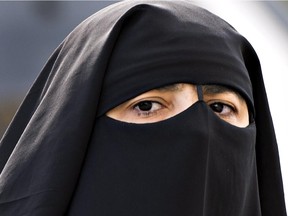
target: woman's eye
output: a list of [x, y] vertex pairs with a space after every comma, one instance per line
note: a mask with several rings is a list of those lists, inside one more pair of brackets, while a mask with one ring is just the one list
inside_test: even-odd
[[209, 105], [212, 110], [217, 114], [225, 116], [230, 115], [234, 113], [235, 113], [235, 109], [231, 106], [224, 103], [218, 102], [214, 102], [216, 103], [213, 103]]
[[138, 116], [143, 116], [141, 115], [148, 116], [149, 116], [155, 113], [159, 110], [163, 108], [163, 107], [160, 103], [153, 101], [142, 101], [133, 106], [133, 109], [136, 111]]

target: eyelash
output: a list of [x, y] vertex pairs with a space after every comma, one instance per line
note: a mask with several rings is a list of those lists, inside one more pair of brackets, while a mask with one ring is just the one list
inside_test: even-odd
[[[213, 111], [214, 112], [218, 115], [222, 116], [223, 117], [228, 117], [232, 115], [237, 113], [237, 109], [233, 106], [226, 103], [220, 102], [214, 102], [207, 105], [209, 105], [209, 106]], [[212, 107], [216, 105], [220, 105], [221, 107], [221, 111], [217, 111], [216, 108], [217, 107]], [[222, 113], [225, 108], [228, 108], [230, 110], [229, 113], [224, 113], [224, 114]]]
[[[145, 100], [140, 102], [139, 102], [133, 106], [133, 110], [136, 112], [139, 117], [149, 117], [157, 114], [157, 112], [163, 108], [163, 106], [160, 102], [147, 100]], [[237, 111], [235, 107], [226, 103], [220, 102], [212, 102], [207, 105], [218, 115], [224, 117], [228, 117], [236, 113], [237, 113]], [[146, 106], [147, 110], [140, 110], [142, 109], [138, 106], [141, 106], [141, 104], [145, 106]], [[218, 105], [222, 106], [221, 107], [221, 112], [220, 110], [216, 110], [217, 107], [212, 107]], [[225, 108], [230, 110], [229, 113], [222, 113]], [[154, 110], [151, 108], [156, 105], [159, 107], [154, 108]], [[148, 104], [148, 108], [147, 106]]]
[[[149, 117], [153, 115], [157, 114], [158, 111], [163, 108], [163, 106], [160, 102], [154, 101], [145, 100], [147, 101], [143, 101], [139, 102], [133, 106], [133, 110], [137, 112], [137, 115], [141, 117], [141, 116], [144, 117]], [[147, 106], [147, 104], [148, 102], [150, 106], [151, 105], [150, 109], [148, 110], [141, 110], [139, 107], [141, 104], [145, 106]], [[157, 105], [159, 106], [158, 108], [156, 107], [157, 110], [151, 111], [151, 110], [153, 107], [153, 105]]]

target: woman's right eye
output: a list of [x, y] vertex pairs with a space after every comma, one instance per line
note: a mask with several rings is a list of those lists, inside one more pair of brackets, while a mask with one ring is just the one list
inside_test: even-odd
[[163, 108], [163, 105], [158, 102], [152, 101], [146, 100], [148, 101], [143, 101], [139, 102], [133, 106], [133, 110], [136, 111], [137, 115], [139, 116], [143, 116], [145, 117], [150, 116], [158, 113], [156, 112], [160, 110]]
[[139, 110], [144, 111], [148, 111], [152, 108], [153, 104], [153, 102], [151, 101], [143, 101], [139, 103], [135, 106], [134, 105], [134, 109], [136, 106]]

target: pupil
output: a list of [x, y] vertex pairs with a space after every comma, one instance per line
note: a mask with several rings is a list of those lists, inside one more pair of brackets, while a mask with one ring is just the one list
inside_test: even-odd
[[223, 104], [217, 103], [213, 103], [215, 104], [211, 104], [211, 106], [212, 110], [219, 113], [223, 111]]
[[151, 110], [152, 106], [152, 102], [150, 101], [143, 101], [142, 103], [141, 101], [138, 105], [139, 109], [142, 111], [147, 111]]

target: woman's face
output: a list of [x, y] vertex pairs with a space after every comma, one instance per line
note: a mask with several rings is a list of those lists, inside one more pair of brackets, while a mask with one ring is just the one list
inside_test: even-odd
[[[183, 83], [180, 83], [171, 85], [160, 88], [154, 89], [139, 95], [136, 97], [127, 101], [107, 112], [107, 116], [120, 121], [132, 123], [152, 123], [167, 119], [180, 113], [198, 101], [198, 95], [195, 85]], [[229, 123], [235, 126], [241, 127], [245, 127], [249, 125], [249, 114], [246, 102], [237, 92], [225, 87], [217, 85], [203, 85], [203, 100], [214, 112], [220, 118]]]

